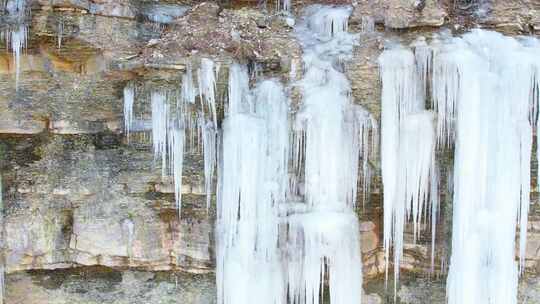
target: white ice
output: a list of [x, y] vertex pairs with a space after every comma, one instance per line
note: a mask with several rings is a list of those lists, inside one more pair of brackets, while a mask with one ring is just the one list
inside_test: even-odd
[[124, 87], [123, 91], [124, 107], [123, 114], [124, 112], [124, 129], [128, 140], [129, 142], [129, 137], [133, 121], [133, 109], [135, 97], [135, 89], [133, 85], [134, 84], [128, 84]]
[[413, 233], [415, 241], [420, 231], [419, 227], [423, 218], [428, 216], [426, 209], [431, 210], [432, 232], [432, 258], [434, 253], [436, 213], [438, 205], [438, 177], [435, 159], [435, 136], [434, 113], [425, 110], [427, 86], [427, 79], [430, 55], [425, 41], [420, 40], [415, 43], [416, 54], [400, 46], [394, 46], [384, 51], [379, 58], [382, 84], [381, 143], [381, 157], [382, 177], [384, 188], [384, 244], [386, 264], [386, 280], [388, 275], [390, 248], [393, 247], [394, 287], [395, 291], [399, 277], [400, 264], [403, 257], [403, 233], [407, 218], [413, 222]]

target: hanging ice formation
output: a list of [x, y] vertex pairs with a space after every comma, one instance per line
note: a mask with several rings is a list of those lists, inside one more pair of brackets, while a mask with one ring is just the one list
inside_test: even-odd
[[291, 0], [277, 0], [277, 9], [280, 10], [288, 12], [291, 10]]
[[329, 284], [330, 302], [334, 304], [361, 303], [362, 271], [358, 220], [354, 210], [356, 204], [359, 168], [363, 169], [362, 182], [365, 193], [369, 188], [368, 158], [375, 148], [370, 142], [376, 136], [375, 121], [362, 107], [352, 104], [349, 82], [341, 71], [341, 63], [349, 57], [356, 38], [347, 33], [347, 22], [351, 9], [347, 7], [313, 6], [305, 11], [304, 19], [297, 29], [297, 33], [304, 46], [305, 78], [298, 83], [302, 90], [304, 100], [292, 122], [292, 137], [289, 130], [288, 100], [281, 85], [273, 80], [261, 81], [254, 90], [250, 90], [247, 69], [240, 65], [231, 65], [229, 77], [229, 100], [223, 127], [222, 157], [219, 168], [217, 239], [217, 280], [219, 304], [267, 303], [272, 304], [321, 304], [326, 280]]
[[[540, 48], [534, 39], [519, 41], [494, 32], [476, 30], [460, 38], [449, 38], [444, 41], [437, 52], [435, 69], [444, 64], [447, 73], [441, 79], [458, 82], [450, 84], [455, 88], [451, 93], [456, 111], [454, 182], [454, 204], [452, 250], [447, 287], [448, 303], [471, 303], [517, 303], [518, 268], [515, 258], [516, 222], [520, 223], [520, 267], [523, 267], [527, 227], [527, 216], [530, 200], [530, 163], [532, 144], [531, 108], [534, 96], [538, 94], [540, 62], [538, 55]], [[435, 83], [438, 90], [449, 86], [446, 81]]]
[[210, 112], [214, 125], [217, 125], [216, 102], [215, 89], [216, 91], [216, 79], [219, 72], [219, 65], [217, 65], [211, 60], [204, 57], [201, 61], [201, 65], [198, 71], [199, 96], [200, 96], [202, 108], [204, 109], [206, 106], [208, 112]]
[[[223, 122], [222, 157], [219, 168], [219, 198], [216, 233], [217, 237], [217, 270], [218, 304], [247, 304], [252, 303], [285, 304], [286, 294], [285, 275], [282, 270], [281, 253], [278, 246], [279, 230], [278, 205], [284, 203], [287, 189], [289, 131], [288, 114], [288, 100], [283, 91], [283, 87], [276, 80], [268, 80], [261, 82], [251, 94], [245, 91], [246, 69], [234, 64], [230, 70], [229, 112]], [[253, 98], [241, 95], [247, 93]]]
[[60, 49], [62, 45], [62, 42], [64, 30], [64, 20], [62, 19], [58, 21], [57, 28], [57, 48]]
[[[186, 148], [193, 152], [198, 149], [193, 148], [202, 142], [203, 151], [205, 179], [204, 183], [207, 197], [207, 205], [210, 205], [212, 185], [216, 163], [216, 138], [217, 134], [216, 127], [216, 99], [215, 95], [217, 74], [220, 66], [215, 65], [213, 61], [205, 58], [201, 60], [201, 66], [198, 70], [198, 88], [194, 87], [193, 74], [190, 65], [182, 78], [182, 85], [178, 93], [162, 90], [153, 90], [150, 95], [152, 118], [152, 143], [155, 161], [160, 161], [163, 176], [172, 175], [176, 202], [179, 214], [181, 210], [181, 200], [183, 161]], [[128, 83], [124, 89], [124, 124], [126, 135], [129, 141], [129, 134], [133, 127], [133, 109], [135, 98], [135, 87], [134, 83]], [[198, 110], [194, 109], [197, 94], [199, 96], [200, 106]], [[194, 119], [193, 111], [198, 113]]]
[[375, 31], [375, 22], [372, 16], [362, 16], [361, 21], [361, 31], [365, 33], [370, 33]]
[[361, 303], [362, 273], [358, 220], [354, 211], [356, 205], [359, 159], [363, 159], [364, 176], [369, 177], [367, 160], [369, 156], [368, 133], [375, 128], [374, 120], [362, 107], [352, 104], [350, 85], [342, 70], [342, 65], [351, 55], [357, 37], [346, 32], [351, 8], [314, 5], [307, 8], [296, 32], [304, 50], [305, 77], [298, 83], [304, 96], [294, 123], [293, 167], [298, 174], [294, 179], [292, 192], [305, 202], [290, 205], [288, 221], [289, 225], [288, 242], [288, 286], [290, 303], [320, 303], [325, 279], [329, 280], [330, 303]]
[[124, 127], [127, 139], [129, 142], [129, 137], [131, 129], [131, 126], [133, 122], [133, 108], [135, 96], [135, 88], [133, 84], [129, 84], [124, 87], [123, 92], [124, 104], [123, 102], [124, 107], [123, 111], [124, 115]]
[[434, 255], [434, 245], [436, 216], [438, 205], [438, 177], [435, 160], [435, 135], [434, 116], [433, 112], [425, 110], [426, 74], [426, 67], [429, 63], [429, 51], [422, 45], [416, 45], [416, 55], [411, 51], [398, 46], [384, 51], [379, 58], [381, 77], [383, 85], [382, 92], [381, 146], [382, 177], [384, 188], [384, 244], [386, 264], [386, 276], [388, 271], [390, 248], [393, 247], [394, 280], [394, 290], [399, 278], [400, 263], [403, 256], [403, 236], [406, 218], [413, 222], [413, 233], [415, 241], [420, 232], [420, 227], [423, 216], [427, 216], [428, 210], [431, 210], [432, 232], [432, 259]]
[[5, 41], [6, 45], [13, 54], [14, 62], [15, 60], [16, 76], [16, 88], [18, 91], [18, 87], [20, 75], [20, 62], [22, 50], [26, 48], [28, 35], [28, 26], [24, 23], [26, 15], [26, 0], [8, 0], [4, 2], [5, 6], [4, 10], [9, 18], [10, 26], [9, 24], [8, 29], [1, 33]]
[[[385, 191], [385, 247], [391, 242], [390, 227], [394, 228], [394, 244], [402, 241], [396, 234], [396, 222], [387, 212], [397, 200], [395, 193], [401, 191], [399, 185], [409, 185], [391, 178], [390, 172], [399, 172], [399, 178], [403, 177], [401, 168], [403, 157], [423, 168], [428, 158], [427, 150], [414, 156], [401, 149], [404, 140], [412, 142], [429, 140], [434, 145], [432, 132], [416, 130], [416, 135], [408, 131], [410, 114], [403, 114], [417, 98], [431, 95], [432, 106], [438, 114], [436, 138], [442, 149], [454, 145], [452, 254], [447, 282], [447, 296], [449, 304], [482, 304], [516, 303], [519, 272], [523, 270], [527, 231], [527, 216], [530, 200], [530, 163], [532, 144], [532, 129], [537, 124], [540, 81], [540, 43], [534, 38], [510, 38], [494, 32], [474, 30], [460, 38], [442, 36], [433, 40], [429, 46], [423, 39], [415, 43], [415, 55], [409, 50], [398, 48], [384, 52], [380, 59], [383, 85], [382, 152], [383, 180]], [[519, 223], [519, 267], [515, 256], [517, 223]], [[404, 139], [405, 134], [412, 139]]]

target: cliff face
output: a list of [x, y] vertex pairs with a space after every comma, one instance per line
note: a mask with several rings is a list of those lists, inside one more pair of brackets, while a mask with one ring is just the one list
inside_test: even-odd
[[[301, 49], [293, 33], [294, 19], [275, 12], [275, 3], [268, 3], [265, 11], [253, 1], [231, 1], [224, 3], [186, 1], [106, 0], [36, 0], [27, 3], [30, 8], [28, 45], [21, 57], [19, 84], [15, 86], [16, 62], [11, 52], [0, 52], [0, 164], [5, 212], [4, 253], [6, 264], [6, 303], [211, 303], [215, 302], [214, 261], [215, 203], [207, 210], [202, 155], [194, 150], [186, 155], [182, 188], [183, 204], [181, 218], [177, 217], [172, 180], [161, 176], [161, 171], [153, 159], [149, 134], [135, 131], [128, 142], [123, 127], [123, 88], [129, 82], [136, 85], [139, 98], [136, 107], [141, 126], [149, 119], [150, 105], [148, 94], [154, 88], [176, 88], [184, 71], [198, 68], [201, 58], [211, 58], [221, 65], [217, 86], [220, 100], [226, 97], [228, 66], [234, 61], [249, 63], [262, 76], [277, 77], [287, 84], [301, 78]], [[350, 20], [350, 32], [364, 32], [345, 71], [351, 83], [355, 103], [363, 105], [378, 119], [380, 115], [380, 85], [377, 59], [387, 40], [408, 44], [421, 35], [428, 38], [444, 29], [459, 33], [477, 25], [513, 35], [540, 33], [540, 3], [534, 0], [476, 1], [361, 0], [327, 2], [353, 5], [354, 10]], [[399, 298], [402, 303], [444, 303], [444, 281], [450, 247], [451, 201], [445, 193], [438, 225], [434, 280], [427, 280], [430, 263], [430, 231], [426, 231], [417, 243], [413, 243], [412, 228], [406, 230], [404, 263], [400, 266], [408, 273], [403, 278]], [[371, 164], [375, 170], [372, 194], [359, 211], [365, 283], [369, 303], [392, 303], [392, 292], [384, 289], [384, 260], [382, 248], [382, 190], [378, 158]], [[521, 289], [524, 303], [539, 303], [540, 292], [540, 207], [533, 205], [530, 212], [526, 270]], [[292, 2], [295, 14], [312, 1]], [[0, 19], [1, 29], [10, 27], [10, 20], [4, 16]], [[442, 154], [438, 156], [447, 167], [452, 155]], [[299, 93], [293, 86], [290, 95], [297, 101]], [[443, 165], [442, 185], [448, 176]], [[374, 31], [365, 31], [373, 21]], [[538, 199], [534, 188], [533, 203]]]

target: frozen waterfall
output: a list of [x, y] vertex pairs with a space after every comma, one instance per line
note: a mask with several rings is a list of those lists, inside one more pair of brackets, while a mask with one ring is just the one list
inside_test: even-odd
[[[354, 45], [358, 43], [357, 36], [347, 32], [351, 7], [314, 5], [307, 8], [295, 31], [303, 47], [304, 77], [291, 85], [299, 87], [303, 97], [297, 111], [292, 110], [289, 99], [290, 87], [282, 85], [281, 80], [250, 76], [246, 64], [228, 63], [228, 97], [225, 103], [217, 95], [217, 82], [220, 64], [204, 57], [195, 70], [188, 64], [178, 89], [152, 87], [150, 94], [130, 81], [124, 89], [124, 122], [126, 134], [137, 131], [133, 126], [135, 111], [145, 107], [134, 107], [136, 97], [150, 100], [152, 145], [155, 163], [161, 164], [162, 176], [173, 176], [175, 198], [180, 213], [184, 154], [199, 152], [204, 160], [206, 203], [210, 206], [214, 172], [218, 174], [216, 234], [216, 274], [218, 304], [266, 303], [271, 304], [321, 304], [327, 289], [332, 304], [356, 304], [361, 302], [362, 286], [362, 265], [359, 224], [356, 212], [357, 202], [367, 200], [371, 186], [371, 159], [377, 148], [378, 135], [377, 124], [373, 116], [361, 106], [353, 102], [350, 84], [344, 73], [344, 63], [351, 58]], [[418, 121], [428, 120], [431, 116], [419, 115]], [[192, 147], [201, 142], [203, 150]], [[222, 118], [217, 109], [224, 109]], [[418, 139], [410, 138], [412, 146]]]
[[217, 267], [218, 304], [262, 302], [272, 304], [322, 304], [327, 282], [331, 304], [361, 303], [362, 266], [358, 220], [355, 210], [360, 176], [364, 196], [369, 190], [370, 170], [368, 160], [376, 147], [377, 130], [375, 120], [366, 110], [352, 102], [349, 82], [342, 71], [342, 64], [350, 55], [357, 38], [347, 32], [347, 21], [352, 9], [348, 7], [316, 6], [308, 7], [295, 32], [304, 46], [304, 78], [297, 83], [303, 94], [299, 110], [291, 117], [285, 89], [276, 80], [263, 80], [250, 90], [248, 73], [245, 66], [234, 64], [229, 69], [229, 98], [223, 126], [222, 155], [219, 168], [217, 241]]
[[[418, 230], [418, 220], [422, 213], [424, 201], [431, 200], [432, 225], [434, 228], [437, 206], [437, 174], [433, 149], [436, 146], [444, 150], [454, 147], [452, 249], [447, 286], [447, 297], [450, 304], [484, 303], [488, 304], [517, 303], [518, 276], [523, 269], [527, 232], [527, 217], [530, 200], [530, 181], [533, 128], [537, 125], [540, 79], [540, 45], [535, 38], [510, 38], [498, 33], [481, 30], [474, 30], [460, 37], [451, 37], [446, 34], [437, 35], [429, 44], [422, 38], [413, 43], [414, 53], [404, 47], [394, 46], [386, 50], [379, 59], [383, 84], [382, 95], [382, 171], [385, 190], [384, 202], [385, 246], [387, 258], [390, 244], [394, 243], [394, 272], [398, 274], [403, 242], [403, 217], [412, 219], [415, 237]], [[423, 110], [426, 104], [431, 104], [437, 116], [436, 120], [431, 113]], [[516, 231], [519, 226], [519, 258], [516, 259]]]
[[[448, 303], [517, 303], [518, 268], [515, 258], [516, 223], [520, 218], [520, 261], [523, 262], [527, 227], [527, 211], [529, 206], [530, 180], [530, 166], [532, 143], [532, 124], [530, 120], [531, 97], [536, 89], [534, 81], [540, 62], [537, 57], [539, 49], [530, 47], [516, 40], [494, 32], [476, 30], [459, 38], [449, 38], [443, 42], [441, 56], [451, 67], [444, 79], [457, 79], [451, 74], [459, 72], [458, 83], [451, 95], [455, 96], [456, 120], [454, 179], [454, 206], [452, 252], [447, 288]], [[446, 83], [437, 83], [443, 87]]]
[[[370, 176], [367, 161], [371, 152], [368, 133], [374, 136], [376, 128], [373, 118], [361, 107], [352, 103], [350, 85], [342, 70], [341, 64], [351, 56], [353, 46], [356, 42], [356, 36], [346, 32], [351, 8], [314, 5], [306, 9], [296, 31], [304, 50], [304, 78], [298, 82], [304, 96], [294, 122], [295, 141], [293, 155], [297, 156], [293, 166], [299, 173], [292, 192], [304, 198], [305, 204], [301, 212], [294, 212], [289, 216], [288, 255], [288, 280], [290, 303], [321, 303], [320, 294], [324, 293], [324, 280], [328, 279], [330, 303], [361, 303], [362, 267], [358, 219], [355, 213], [359, 168], [363, 167], [365, 176]], [[366, 163], [360, 167], [360, 158]]]

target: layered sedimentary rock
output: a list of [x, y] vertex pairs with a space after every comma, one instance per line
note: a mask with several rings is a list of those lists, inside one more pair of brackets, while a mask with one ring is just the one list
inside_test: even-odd
[[[293, 31], [295, 14], [312, 1], [292, 3], [292, 15], [276, 13], [274, 3], [267, 2], [267, 12], [255, 2], [205, 3], [186, 1], [27, 1], [31, 10], [27, 48], [21, 52], [18, 84], [16, 89], [16, 60], [11, 50], [0, 52], [0, 164], [5, 212], [6, 303], [78, 303], [153, 303], [167, 298], [174, 302], [209, 303], [215, 298], [214, 270], [215, 266], [215, 196], [210, 209], [206, 209], [203, 156], [199, 153], [186, 153], [181, 190], [183, 206], [180, 220], [177, 215], [172, 178], [162, 176], [160, 167], [154, 163], [149, 136], [135, 130], [128, 145], [123, 126], [123, 90], [128, 82], [138, 85], [135, 118], [143, 128], [150, 119], [150, 93], [153, 88], [176, 87], [187, 69], [198, 69], [202, 58], [211, 58], [221, 66], [217, 81], [216, 97], [223, 100], [227, 95], [229, 67], [234, 60], [249, 64], [252, 74], [276, 77], [289, 85], [302, 78], [302, 51]], [[344, 71], [350, 82], [353, 102], [365, 106], [380, 122], [381, 110], [381, 86], [377, 59], [388, 41], [410, 44], [420, 35], [429, 38], [443, 30], [462, 31], [478, 25], [513, 34], [539, 33], [540, 26], [538, 2], [532, 1], [425, 1], [380, 0], [338, 3], [354, 5], [348, 31], [362, 34]], [[363, 257], [364, 287], [367, 294], [379, 293], [381, 302], [392, 301], [392, 291], [383, 289], [385, 265], [383, 246], [382, 197], [380, 162], [378, 154], [369, 165], [375, 173], [371, 194], [364, 206], [360, 203], [357, 210]], [[444, 303], [444, 293], [436, 283], [424, 283], [416, 278], [428, 273], [431, 260], [431, 231], [424, 228], [415, 244], [412, 225], [405, 225], [401, 270], [415, 275], [402, 274], [402, 290], [397, 294], [404, 303]], [[538, 297], [536, 277], [540, 268], [540, 210], [532, 204], [528, 223], [528, 243], [525, 259], [527, 278], [523, 280], [523, 298], [534, 304]], [[440, 217], [437, 225], [435, 275], [444, 277], [450, 252], [449, 246], [452, 208], [451, 197], [442, 193]], [[441, 155], [441, 183], [447, 183], [449, 155]], [[294, 108], [300, 100], [298, 87], [291, 85], [290, 94]], [[138, 299], [133, 289], [143, 288], [144, 300]], [[2, 28], [12, 21], [1, 19]], [[375, 295], [367, 301], [378, 301]]]

